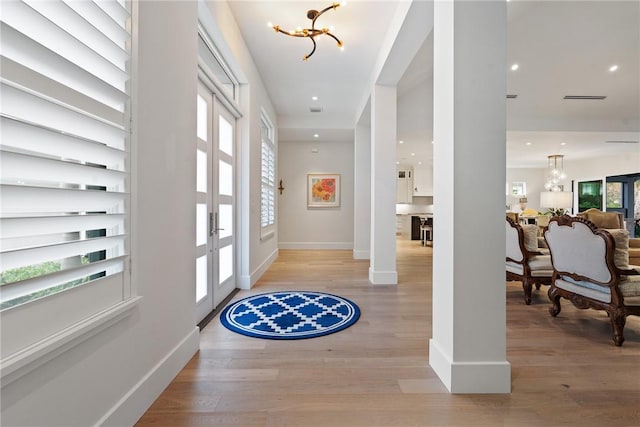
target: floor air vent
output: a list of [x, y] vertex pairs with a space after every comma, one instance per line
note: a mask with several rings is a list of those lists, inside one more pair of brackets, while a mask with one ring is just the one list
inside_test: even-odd
[[508, 99], [516, 99], [518, 95], [516, 94], [507, 94], [506, 97]]
[[319, 113], [323, 111], [322, 107], [309, 107], [309, 111], [313, 113]]

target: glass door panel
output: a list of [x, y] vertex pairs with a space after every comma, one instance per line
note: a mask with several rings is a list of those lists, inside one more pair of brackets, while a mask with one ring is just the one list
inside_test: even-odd
[[220, 226], [219, 234], [219, 238], [223, 238], [232, 236], [233, 232], [233, 206], [229, 204], [219, 204], [219, 228]]
[[219, 193], [222, 195], [233, 196], [233, 169], [231, 165], [226, 162], [221, 160], [219, 163]]
[[235, 203], [235, 119], [227, 109], [216, 100], [215, 105], [216, 116], [214, 120], [216, 131], [217, 163], [218, 167], [217, 182], [216, 224], [215, 228], [217, 255], [217, 277], [215, 281], [217, 287], [214, 293], [214, 303], [218, 305], [235, 287], [235, 234], [234, 229]]
[[196, 316], [198, 323], [212, 310], [213, 304], [213, 258], [212, 241], [209, 224], [212, 200], [210, 183], [212, 175], [211, 169], [213, 148], [212, 128], [213, 100], [211, 93], [201, 82], [198, 87], [196, 125], [196, 216], [196, 227], [195, 234], [196, 254], [195, 273], [196, 281]]

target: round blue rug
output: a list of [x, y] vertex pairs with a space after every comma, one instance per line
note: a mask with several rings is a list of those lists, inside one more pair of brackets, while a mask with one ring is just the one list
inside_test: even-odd
[[223, 325], [230, 330], [246, 336], [270, 339], [286, 339], [284, 340], [311, 338], [330, 334], [344, 329], [355, 323], [360, 315], [360, 309], [356, 304], [344, 298], [334, 295], [319, 292], [307, 291], [283, 291], [254, 295], [240, 300], [226, 307], [220, 315], [220, 319]]

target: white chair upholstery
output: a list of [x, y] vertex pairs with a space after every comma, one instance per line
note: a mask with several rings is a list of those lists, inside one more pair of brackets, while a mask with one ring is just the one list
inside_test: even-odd
[[533, 284], [538, 290], [542, 284], [549, 285], [551, 281], [553, 270], [549, 254], [543, 254], [538, 248], [537, 229], [537, 225], [528, 225], [522, 226], [514, 222], [511, 218], [506, 217], [506, 280], [513, 280], [522, 282], [523, 287], [525, 304], [531, 304], [532, 292]]
[[608, 231], [599, 229], [592, 223], [583, 218], [573, 218], [565, 216], [552, 218], [545, 232], [545, 239], [550, 250], [554, 270], [552, 283], [548, 293], [553, 306], [550, 310], [551, 315], [555, 317], [561, 312], [560, 298], [569, 299], [576, 307], [584, 309], [589, 308], [607, 311], [611, 322], [615, 346], [621, 346], [624, 340], [623, 331], [627, 315], [640, 315], [640, 272], [625, 265], [616, 266], [614, 254], [616, 250], [615, 240]]

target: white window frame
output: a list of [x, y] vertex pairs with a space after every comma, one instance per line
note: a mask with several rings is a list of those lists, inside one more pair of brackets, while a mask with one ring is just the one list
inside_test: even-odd
[[[92, 272], [93, 264], [74, 267], [13, 283], [3, 290], [43, 289], [67, 282], [72, 275], [90, 275], [89, 282], [0, 311], [3, 350], [0, 362], [0, 377], [3, 387], [129, 315], [140, 299], [131, 287], [129, 245], [130, 223], [130, 184], [132, 61], [135, 45], [132, 33], [138, 5], [130, 1], [114, 1], [60, 3], [38, 2], [31, 3], [13, 2], [3, 4], [2, 24], [11, 36], [2, 42], [4, 94], [13, 93], [13, 98], [4, 98], [1, 112], [3, 123], [11, 123], [14, 130], [10, 135], [4, 128], [0, 146], [4, 155], [0, 186], [4, 201], [0, 220], [13, 227], [0, 227], [2, 258], [20, 266], [28, 258], [35, 264], [52, 257], [53, 252], [83, 253], [74, 251], [103, 251], [110, 265], [103, 268], [104, 276], [98, 278]], [[70, 230], [81, 240], [62, 243], [20, 245], [35, 237], [41, 243], [46, 233], [24, 237], [25, 224], [46, 229], [54, 225], [62, 235]], [[104, 168], [92, 168], [97, 151], [111, 150], [119, 160]], [[117, 234], [83, 240], [88, 229], [117, 229]], [[38, 139], [27, 137], [34, 132], [47, 135], [55, 144], [43, 149], [44, 144], [23, 145]], [[118, 200], [115, 214], [84, 215], [92, 211], [109, 212], [107, 199]], [[39, 197], [37, 203], [23, 204], [30, 194], [46, 195], [60, 191], [60, 197]], [[80, 160], [69, 161], [66, 155], [57, 154], [58, 147], [63, 153], [71, 153]], [[94, 178], [105, 192], [91, 190]], [[39, 117], [47, 117], [48, 110], [59, 116], [40, 121]], [[39, 115], [33, 105], [41, 105], [45, 113]], [[113, 188], [105, 186], [102, 181], [114, 181]], [[55, 182], [68, 182], [73, 185], [60, 186]], [[118, 241], [117, 246], [101, 241]], [[21, 181], [21, 174], [28, 178], [28, 182]]]
[[261, 240], [267, 239], [275, 235], [276, 219], [277, 212], [276, 205], [276, 178], [277, 162], [276, 147], [274, 139], [275, 135], [274, 127], [265, 111], [263, 110], [260, 117], [261, 125], [261, 209], [260, 219]]

